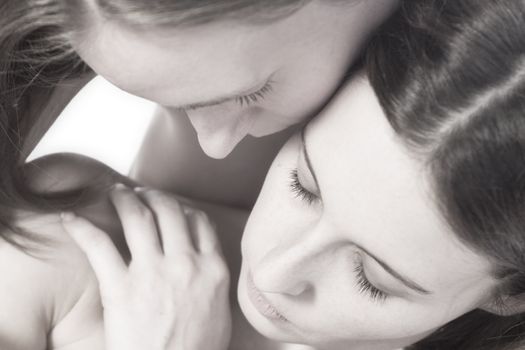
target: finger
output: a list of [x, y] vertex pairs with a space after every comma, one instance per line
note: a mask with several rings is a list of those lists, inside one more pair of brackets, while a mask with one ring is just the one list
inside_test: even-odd
[[219, 240], [214, 227], [207, 215], [203, 212], [198, 210], [189, 215], [190, 219], [189, 219], [196, 244], [197, 249], [202, 253], [217, 253], [222, 254]]
[[66, 213], [61, 215], [62, 219], [62, 225], [64, 229], [76, 243], [85, 254], [99, 282], [101, 289], [113, 285], [122, 279], [128, 270], [125, 263], [117, 249], [106, 232], [101, 230], [86, 219], [76, 216], [71, 213]]
[[194, 252], [195, 248], [191, 236], [190, 230], [187, 223], [187, 218], [182, 205], [172, 196], [166, 193], [159, 191], [150, 191], [140, 191], [141, 196], [147, 204], [154, 211], [159, 229], [165, 255], [179, 254], [181, 252]]
[[154, 257], [161, 255], [162, 251], [158, 232], [153, 213], [140, 199], [133, 191], [121, 185], [112, 190], [110, 196], [112, 202], [119, 216], [127, 243], [133, 260], [143, 262], [152, 261]]

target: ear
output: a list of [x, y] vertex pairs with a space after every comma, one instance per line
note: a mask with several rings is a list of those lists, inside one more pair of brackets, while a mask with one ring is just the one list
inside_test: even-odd
[[525, 294], [520, 294], [515, 296], [502, 296], [492, 300], [481, 306], [480, 309], [501, 316], [509, 316], [525, 312]]

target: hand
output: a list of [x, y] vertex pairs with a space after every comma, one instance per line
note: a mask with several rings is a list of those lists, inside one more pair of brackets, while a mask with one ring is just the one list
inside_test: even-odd
[[111, 191], [111, 199], [118, 213], [131, 254], [131, 262], [127, 266], [108, 235], [85, 219], [69, 213], [63, 214], [62, 225], [86, 255], [98, 280], [104, 312], [104, 324], [107, 350], [200, 350], [227, 349], [231, 334], [231, 316], [228, 296], [229, 282], [229, 272], [222, 256], [219, 243], [209, 221], [204, 213], [183, 207], [173, 196], [159, 191], [143, 190], [138, 195], [131, 190], [121, 186]]

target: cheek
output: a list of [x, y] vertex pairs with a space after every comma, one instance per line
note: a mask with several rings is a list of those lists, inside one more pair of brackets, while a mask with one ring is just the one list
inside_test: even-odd
[[378, 344], [386, 344], [392, 348], [399, 348], [413, 343], [425, 337], [452, 319], [448, 315], [444, 316], [441, 308], [410, 304], [404, 301], [392, 301], [387, 304], [378, 304], [370, 301], [358, 294], [354, 288], [349, 289], [339, 285], [337, 281], [332, 281], [329, 293], [320, 294], [316, 296], [319, 302], [316, 308], [308, 313], [303, 309], [297, 311], [300, 319], [308, 320], [301, 327], [316, 340], [322, 343], [328, 343], [336, 338], [349, 345], [370, 345], [364, 349], [383, 349]]
[[[275, 82], [272, 94], [272, 100], [275, 95], [274, 107], [274, 111], [282, 116], [291, 124], [295, 124], [303, 122], [315, 116], [326, 105], [342, 82], [350, 62], [346, 60], [341, 60], [338, 62], [334, 62], [334, 58], [329, 56], [317, 58], [310, 51], [306, 54], [302, 54], [294, 57], [288, 61], [274, 77]], [[330, 65], [325, 64], [329, 61]]]
[[327, 102], [340, 84], [344, 71], [331, 68], [318, 67], [315, 63], [307, 62], [302, 58], [298, 60], [294, 59], [293, 63], [285, 66], [272, 76], [272, 90], [259, 104], [260, 108], [254, 108], [249, 111], [255, 123], [252, 135], [257, 136], [262, 136], [282, 130], [287, 127], [305, 122], [315, 116]]
[[255, 106], [246, 110], [246, 116], [254, 121], [250, 131], [251, 136], [260, 137], [276, 133], [296, 124], [302, 120], [302, 118], [290, 118], [279, 111], [274, 105], [264, 106], [264, 107]]

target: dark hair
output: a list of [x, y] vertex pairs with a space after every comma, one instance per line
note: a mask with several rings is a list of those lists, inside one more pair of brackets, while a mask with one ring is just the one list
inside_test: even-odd
[[210, 0], [93, 0], [0, 0], [0, 126], [2, 133], [0, 140], [0, 225], [9, 229], [0, 229], [0, 236], [16, 245], [16, 237], [31, 236], [13, 226], [13, 215], [17, 209], [42, 210], [46, 211], [68, 209], [79, 203], [79, 196], [90, 191], [86, 188], [68, 193], [38, 193], [31, 189], [26, 182], [28, 168], [25, 164], [27, 153], [22, 151], [29, 143], [35, 145], [58, 115], [45, 116], [49, 120], [42, 120], [41, 113], [49, 103], [53, 103], [53, 94], [58, 86], [65, 86], [69, 81], [94, 74], [75, 52], [70, 42], [88, 25], [93, 15], [99, 15], [108, 20], [120, 21], [126, 24], [155, 27], [194, 25], [217, 20], [242, 20], [256, 23], [276, 20], [291, 14], [313, 0], [287, 0], [265, 1], [239, 0], [224, 1]]
[[442, 214], [461, 241], [489, 259], [494, 267], [493, 275], [501, 282], [494, 292], [495, 305], [499, 305], [499, 311], [494, 314], [477, 309], [449, 323], [426, 339], [413, 346], [413, 349], [481, 350], [486, 349], [515, 349], [520, 345], [525, 334], [525, 315], [513, 310], [505, 299], [519, 300], [525, 293], [525, 0], [406, 0], [397, 12], [373, 39], [367, 53], [367, 74], [390, 124], [410, 151], [427, 165]]
[[[88, 69], [75, 54], [67, 42], [67, 33], [63, 27], [64, 19], [62, 8], [57, 1], [0, 1], [0, 127], [2, 132], [0, 136], [0, 225], [0, 236], [18, 247], [20, 242], [15, 239], [17, 235], [32, 236], [28, 233], [17, 229], [12, 225], [14, 209], [29, 209], [60, 207], [58, 198], [47, 203], [43, 196], [33, 193], [25, 183], [25, 160], [27, 155], [23, 147], [34, 137], [41, 137], [46, 130], [41, 131], [39, 136], [35, 135], [35, 126], [41, 124], [40, 115], [51, 98], [55, 87], [68, 79], [86, 74]], [[64, 199], [70, 195], [64, 194]]]

